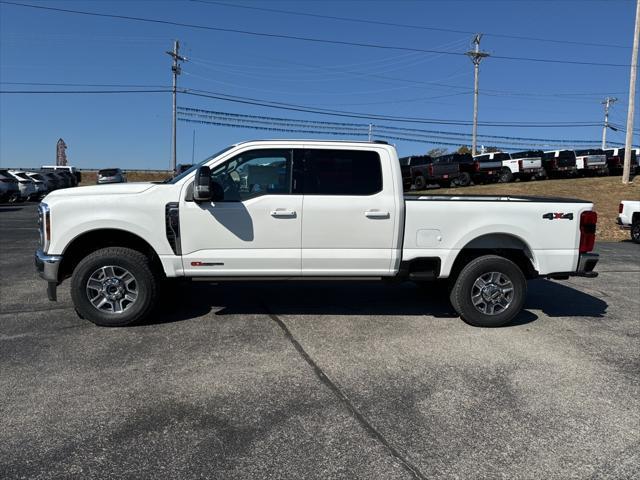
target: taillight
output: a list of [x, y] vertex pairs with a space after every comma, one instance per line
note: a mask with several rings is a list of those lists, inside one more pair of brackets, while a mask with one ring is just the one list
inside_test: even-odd
[[557, 167], [557, 161], [555, 159], [551, 159], [553, 160], [550, 160], [550, 165], [551, 169], [556, 169]]
[[580, 238], [579, 253], [586, 253], [592, 251], [594, 247], [597, 221], [597, 213], [594, 211], [584, 211], [580, 217]]
[[523, 171], [523, 160], [518, 160], [518, 167], [519, 171]]
[[619, 204], [618, 213], [620, 214], [624, 213], [623, 212], [624, 205], [621, 203]]
[[428, 172], [429, 176], [433, 176], [434, 174], [434, 167], [431, 163], [428, 167]]
[[588, 158], [585, 157], [583, 161], [585, 169], [588, 165]]
[[478, 162], [474, 162], [474, 170], [475, 172], [479, 172], [480, 170], [480, 163]]

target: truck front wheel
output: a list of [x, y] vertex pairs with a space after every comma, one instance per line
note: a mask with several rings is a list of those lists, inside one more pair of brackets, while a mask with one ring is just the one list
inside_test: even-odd
[[474, 259], [464, 267], [455, 281], [450, 297], [452, 305], [466, 323], [480, 327], [499, 327], [508, 324], [522, 309], [525, 301], [527, 288], [526, 280], [520, 268], [513, 262], [503, 257], [492, 255], [486, 255]]
[[514, 177], [513, 174], [509, 168], [503, 168], [500, 174], [499, 178], [499, 182], [502, 183], [508, 183], [512, 182]]
[[93, 252], [78, 263], [72, 275], [71, 294], [74, 305], [79, 315], [99, 326], [124, 326], [143, 320], [150, 312], [157, 301], [158, 280], [151, 267], [149, 258], [136, 250], [120, 247], [108, 247]]

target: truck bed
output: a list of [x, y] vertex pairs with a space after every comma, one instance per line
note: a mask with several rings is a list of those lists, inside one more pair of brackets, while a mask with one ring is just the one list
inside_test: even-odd
[[548, 203], [592, 203], [586, 200], [566, 198], [567, 197], [552, 197], [530, 196], [521, 196], [505, 195], [501, 196], [491, 195], [424, 195], [406, 194], [404, 197], [405, 201], [456, 201], [479, 202], [525, 202]]

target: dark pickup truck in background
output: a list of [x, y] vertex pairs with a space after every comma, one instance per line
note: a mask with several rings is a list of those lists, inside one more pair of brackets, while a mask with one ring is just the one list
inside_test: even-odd
[[[623, 172], [625, 149], [623, 148], [605, 149], [606, 160], [610, 175], [621, 175]], [[631, 174], [639, 170], [640, 170], [637, 153], [639, 149], [631, 149], [631, 159], [630, 166]]]
[[442, 187], [449, 187], [458, 178], [459, 174], [458, 164], [453, 163], [441, 162], [427, 155], [420, 156], [412, 156], [400, 158], [400, 163], [404, 189], [409, 191], [412, 186], [417, 190], [421, 190], [430, 184], [437, 184]]
[[543, 167], [547, 177], [551, 178], [565, 176], [576, 176], [577, 172], [576, 155], [574, 151], [570, 150], [556, 150], [552, 151], [548, 151], [543, 153]]
[[460, 172], [456, 182], [459, 186], [469, 186], [473, 180], [474, 183], [489, 183], [498, 181], [501, 169], [501, 162], [487, 161], [482, 161], [475, 160], [471, 154], [463, 154], [455, 153], [442, 156], [436, 158], [436, 163], [446, 163], [457, 164]]

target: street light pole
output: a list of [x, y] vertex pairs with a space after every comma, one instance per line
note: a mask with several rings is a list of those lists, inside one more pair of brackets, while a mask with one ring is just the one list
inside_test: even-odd
[[606, 138], [607, 130], [609, 127], [608, 119], [609, 117], [609, 109], [612, 104], [618, 100], [614, 97], [607, 97], [604, 101], [600, 102], [605, 106], [605, 113], [603, 129], [602, 138], [602, 150], [606, 149]]
[[475, 49], [466, 53], [471, 59], [474, 65], [474, 106], [473, 119], [472, 142], [472, 155], [476, 155], [477, 139], [477, 128], [478, 106], [479, 82], [479, 66], [482, 59], [489, 56], [488, 53], [480, 51], [480, 43], [482, 35], [480, 32], [474, 36], [473, 42], [475, 45]]
[[187, 60], [185, 58], [179, 55], [179, 41], [175, 39], [173, 51], [165, 52], [173, 58], [172, 71], [172, 77], [173, 81], [172, 88], [172, 144], [171, 171], [174, 172], [176, 168], [177, 160], [177, 101], [177, 78], [181, 72], [181, 68], [178, 62]]
[[640, 33], [640, 0], [637, 0], [635, 21], [634, 38], [632, 55], [630, 81], [629, 91], [628, 110], [626, 129], [625, 148], [622, 184], [628, 184], [630, 175], [631, 150], [632, 146], [634, 121], [634, 109], [637, 71], [638, 53], [638, 48]]

